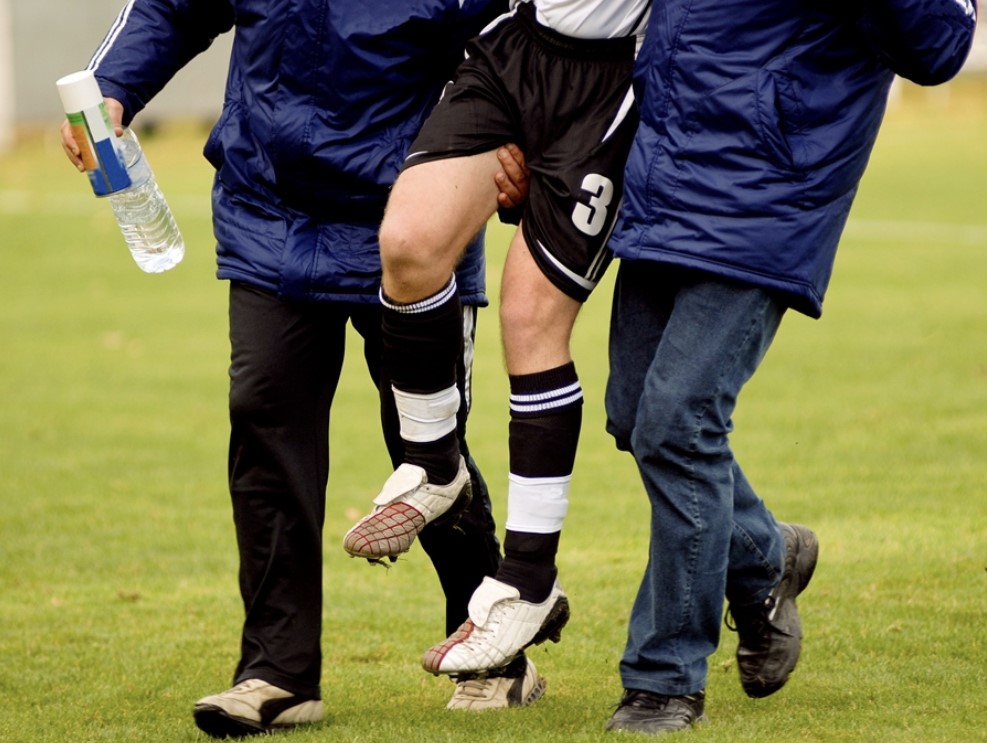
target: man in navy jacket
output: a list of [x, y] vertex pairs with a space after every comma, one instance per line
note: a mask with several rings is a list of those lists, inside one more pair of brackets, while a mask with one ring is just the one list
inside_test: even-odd
[[883, 118], [888, 91], [896, 74], [922, 84], [941, 84], [957, 73], [969, 52], [975, 24], [975, 0], [859, 0], [855, 2], [708, 0], [670, 0], [655, 5], [634, 78], [641, 119], [626, 171], [624, 206], [610, 246], [621, 260], [615, 288], [607, 397], [608, 429], [621, 449], [633, 454], [652, 506], [652, 534], [647, 566], [630, 618], [628, 640], [620, 666], [624, 697], [607, 728], [656, 733], [684, 729], [703, 718], [708, 656], [717, 648], [724, 595], [738, 635], [737, 663], [743, 688], [752, 698], [771, 695], [785, 683], [800, 654], [801, 630], [795, 599], [812, 577], [818, 548], [814, 533], [804, 526], [778, 523], [752, 489], [727, 444], [737, 396], [766, 353], [787, 307], [818, 318], [840, 236]]
[[[380, 264], [377, 234], [387, 195], [412, 139], [463, 55], [464, 43], [507, 7], [506, 0], [345, 1], [328, 4], [311, 0], [130, 0], [90, 62], [116, 125], [127, 125], [188, 61], [207, 48], [218, 34], [236, 29], [222, 114], [206, 143], [205, 155], [216, 168], [213, 203], [219, 278], [229, 280], [231, 357], [229, 481], [240, 559], [240, 588], [245, 609], [240, 660], [229, 691], [201, 699], [195, 709], [196, 724], [216, 737], [246, 735], [321, 719], [322, 533], [328, 472], [328, 423], [343, 358], [347, 321], [362, 335], [368, 370], [386, 397], [391, 385], [380, 382]], [[437, 524], [421, 536], [446, 595], [446, 633], [466, 620], [468, 599], [484, 577], [495, 574], [501, 558], [486, 487], [465, 446], [462, 453], [470, 463], [473, 501], [456, 526]], [[523, 657], [499, 677], [459, 682], [449, 707], [471, 709], [511, 706], [536, 700], [545, 683]], [[464, 345], [472, 347], [476, 307], [486, 305], [482, 234], [473, 242], [457, 271], [471, 323], [464, 325]], [[385, 397], [384, 435], [395, 466], [402, 459], [402, 447], [393, 406]], [[80, 165], [72, 135], [63, 126], [63, 140], [70, 159]], [[467, 404], [463, 404], [458, 426], [464, 432]], [[515, 167], [507, 171], [520, 183], [524, 175]], [[521, 194], [508, 188], [504, 204]]]

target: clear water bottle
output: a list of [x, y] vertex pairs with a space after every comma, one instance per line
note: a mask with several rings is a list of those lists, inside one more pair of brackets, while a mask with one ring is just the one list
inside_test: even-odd
[[118, 143], [127, 172], [131, 180], [131, 186], [107, 195], [123, 236], [138, 267], [148, 273], [158, 273], [171, 269], [183, 259], [185, 250], [182, 236], [171, 211], [156, 182], [152, 171], [135, 134], [131, 129], [126, 128]]

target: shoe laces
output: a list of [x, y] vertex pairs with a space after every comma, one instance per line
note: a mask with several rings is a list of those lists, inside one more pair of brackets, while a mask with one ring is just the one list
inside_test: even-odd
[[486, 698], [489, 685], [490, 679], [480, 678], [475, 677], [473, 678], [468, 678], [457, 681], [458, 688], [457, 695], [475, 699], [482, 699]]
[[629, 707], [638, 709], [660, 711], [666, 708], [673, 699], [682, 700], [691, 707], [703, 700], [705, 695], [703, 690], [693, 694], [677, 695], [669, 695], [640, 690], [627, 689], [616, 708]]
[[770, 615], [776, 604], [775, 596], [771, 595], [762, 603], [740, 608], [739, 612], [731, 606], [727, 608], [724, 623], [728, 630], [735, 632], [742, 636], [753, 633], [760, 634], [765, 624], [769, 623]]
[[623, 697], [617, 706], [622, 707], [627, 706], [642, 709], [662, 709], [668, 704], [669, 696], [641, 690], [626, 690]]
[[485, 622], [482, 626], [474, 624], [474, 631], [469, 639], [477, 638], [477, 639], [489, 636], [496, 636], [500, 626], [506, 619], [508, 608], [503, 603], [497, 602], [490, 611]]

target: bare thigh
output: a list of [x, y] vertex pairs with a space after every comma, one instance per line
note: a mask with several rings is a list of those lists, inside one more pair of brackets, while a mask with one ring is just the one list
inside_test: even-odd
[[501, 168], [494, 150], [474, 156], [442, 159], [417, 164], [401, 172], [392, 190], [380, 231], [380, 240], [384, 290], [392, 299], [402, 302], [413, 302], [436, 293], [447, 283], [464, 249], [496, 211], [498, 190], [494, 177]]

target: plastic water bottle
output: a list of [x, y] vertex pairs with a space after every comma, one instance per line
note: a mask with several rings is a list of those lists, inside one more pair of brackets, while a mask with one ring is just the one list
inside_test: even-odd
[[184, 255], [184, 242], [170, 209], [159, 188], [134, 132], [127, 128], [121, 137], [116, 136], [95, 77], [91, 70], [85, 70], [62, 77], [56, 83], [68, 121], [80, 151], [80, 156], [95, 196], [108, 197], [124, 238], [137, 265], [147, 273], [157, 273], [170, 269], [179, 263]]
[[108, 197], [114, 214], [124, 238], [138, 267], [149, 273], [158, 273], [172, 268], [182, 260], [185, 250], [182, 236], [171, 211], [155, 180], [151, 169], [134, 132], [127, 127], [120, 139], [122, 159], [132, 183], [129, 187], [110, 193]]

